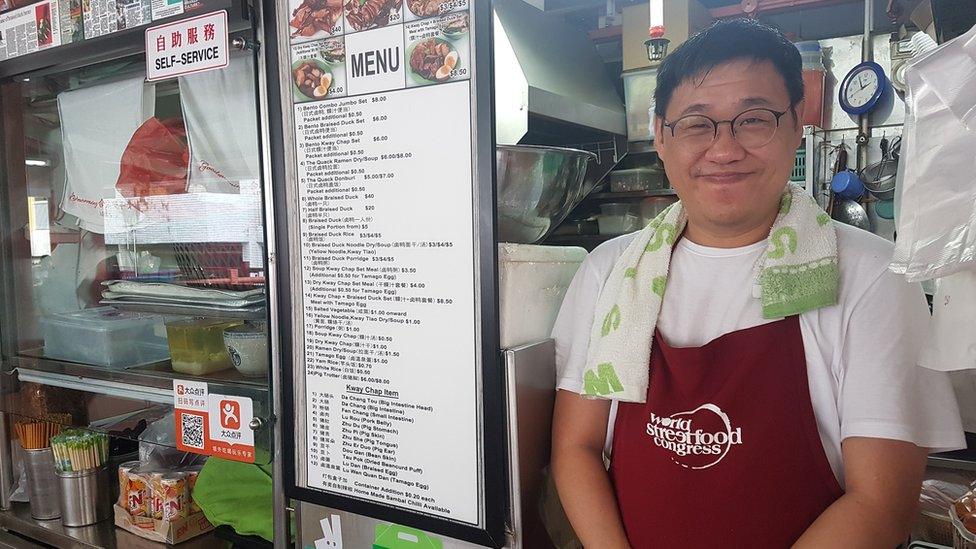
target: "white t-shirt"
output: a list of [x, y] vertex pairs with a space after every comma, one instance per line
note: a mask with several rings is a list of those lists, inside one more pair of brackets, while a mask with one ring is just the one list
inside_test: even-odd
[[[909, 284], [886, 268], [894, 246], [879, 236], [836, 222], [840, 272], [839, 304], [800, 314], [811, 400], [823, 446], [833, 471], [843, 487], [841, 441], [849, 437], [869, 437], [908, 441], [936, 452], [966, 447], [956, 400], [946, 375], [915, 365], [930, 316], [920, 285]], [[770, 322], [762, 317], [761, 302], [754, 295], [755, 270], [766, 242], [735, 249], [708, 248], [682, 238], [676, 245], [671, 263], [668, 285], [657, 327], [671, 346], [698, 347], [725, 334]], [[586, 258], [568, 290], [554, 327], [558, 388], [580, 394], [594, 310], [600, 292], [615, 263], [636, 235], [625, 235], [600, 245]], [[616, 407], [612, 407], [607, 440], [609, 448]]]

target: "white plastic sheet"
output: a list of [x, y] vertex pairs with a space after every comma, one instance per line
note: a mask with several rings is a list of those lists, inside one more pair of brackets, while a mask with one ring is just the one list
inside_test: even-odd
[[254, 70], [251, 56], [233, 57], [229, 66], [221, 70], [202, 72], [180, 78], [180, 91], [191, 156], [190, 163], [189, 189], [219, 193], [239, 194], [242, 181], [259, 180], [260, 154], [256, 129], [257, 117]]
[[899, 168], [898, 232], [891, 270], [904, 275], [908, 281], [915, 282], [948, 275], [976, 265], [976, 27], [967, 33], [914, 60], [906, 71], [906, 81], [908, 86], [906, 122], [903, 135], [902, 158]]
[[933, 315], [930, 325], [929, 334], [919, 360], [920, 365], [934, 370], [951, 371], [976, 368], [976, 330], [973, 325], [976, 320], [976, 267], [959, 272], [939, 280], [938, 288], [933, 298]]
[[63, 92], [57, 98], [61, 124], [66, 176], [65, 191], [60, 206], [63, 211], [78, 218], [83, 228], [98, 233], [104, 233], [104, 201], [116, 197], [116, 183], [119, 177], [121, 157], [132, 135], [154, 112], [155, 93], [153, 86], [145, 84], [143, 77], [139, 77]]

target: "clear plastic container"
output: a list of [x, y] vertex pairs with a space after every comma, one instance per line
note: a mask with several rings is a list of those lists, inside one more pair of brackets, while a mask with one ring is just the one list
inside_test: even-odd
[[179, 373], [194, 375], [202, 375], [231, 368], [232, 363], [224, 343], [224, 331], [229, 328], [242, 325], [242, 320], [208, 319], [192, 319], [167, 322], [166, 328], [173, 370]]
[[646, 225], [655, 218], [677, 200], [677, 196], [662, 196], [660, 197], [650, 197], [641, 201], [639, 208], [642, 225]]
[[600, 205], [601, 215], [606, 216], [614, 216], [621, 217], [633, 212], [634, 208], [634, 205], [629, 203], [606, 203]]
[[609, 203], [601, 205], [601, 213], [597, 218], [600, 235], [618, 235], [639, 230], [640, 218], [635, 212], [634, 204], [622, 203]]
[[159, 315], [121, 311], [108, 307], [99, 307], [45, 316], [40, 321], [45, 340], [45, 356], [56, 359], [120, 369], [136, 365], [166, 360], [169, 356], [166, 338], [154, 328], [163, 323], [164, 317]]
[[659, 190], [664, 188], [665, 179], [663, 172], [658, 171], [647, 168], [634, 168], [636, 169], [619, 170], [610, 172], [610, 188], [611, 192], [633, 192], [653, 190]]
[[825, 94], [825, 78], [826, 72], [823, 60], [822, 46], [816, 41], [804, 41], [795, 44], [801, 55], [804, 87], [805, 105], [801, 118], [804, 125], [811, 125], [823, 128]]

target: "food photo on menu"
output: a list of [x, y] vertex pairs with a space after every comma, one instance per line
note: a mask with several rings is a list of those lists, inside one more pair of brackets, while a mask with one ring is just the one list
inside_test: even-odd
[[411, 13], [418, 17], [427, 17], [437, 15], [441, 13], [441, 8], [448, 3], [449, 0], [407, 0], [407, 6]]
[[313, 101], [343, 95], [345, 91], [345, 71], [344, 67], [345, 59], [345, 49], [344, 40], [340, 37], [319, 42], [300, 44], [293, 49], [293, 75], [294, 95], [297, 102]]
[[453, 14], [446, 16], [440, 20], [439, 26], [443, 35], [450, 40], [455, 40], [459, 39], [467, 34], [469, 29], [469, 14], [465, 12]]
[[353, 30], [360, 31], [381, 27], [400, 22], [403, 0], [348, 0], [344, 5], [346, 20]]
[[305, 59], [297, 62], [297, 67], [294, 74], [295, 80], [295, 85], [298, 89], [300, 93], [308, 99], [320, 99], [325, 98], [331, 86], [333, 78], [332, 74], [320, 61], [313, 59]]
[[342, 29], [341, 19], [343, 12], [343, 0], [291, 0], [291, 18], [289, 22], [292, 39], [317, 39], [338, 34]]
[[446, 82], [452, 80], [466, 77], [468, 71], [465, 65], [469, 50], [468, 29], [469, 21], [467, 12], [449, 14], [440, 18], [419, 21], [407, 24], [408, 46], [406, 52], [407, 63], [409, 70], [408, 86], [413, 87]]

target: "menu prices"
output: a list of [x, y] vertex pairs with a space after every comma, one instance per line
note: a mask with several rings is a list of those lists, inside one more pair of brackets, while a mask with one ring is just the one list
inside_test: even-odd
[[[439, 28], [440, 17], [344, 35], [345, 93], [309, 98], [297, 84], [310, 85], [296, 74], [295, 106], [305, 357], [303, 368], [305, 394], [298, 397], [304, 414], [307, 484], [315, 488], [476, 525], [480, 518], [477, 344], [476, 340], [471, 95], [470, 81], [458, 74], [422, 87], [410, 84], [406, 49], [432, 37], [425, 34]], [[291, 50], [304, 62], [315, 59], [325, 62], [322, 44], [334, 39], [296, 43]]]
[[[467, 79], [469, 75], [470, 49], [468, 0], [452, 0], [448, 2], [408, 2], [406, 11], [400, 5], [379, 0], [366, 0], [359, 12], [349, 10], [350, 2], [341, 8], [331, 6], [329, 0], [292, 0], [293, 14], [290, 24], [293, 42], [291, 51], [293, 91], [295, 102], [308, 102], [360, 94], [380, 92]], [[390, 10], [378, 12], [368, 23], [356, 18], [357, 13], [361, 15], [374, 2]], [[396, 25], [402, 11], [409, 13], [408, 23]], [[434, 15], [420, 20], [410, 9]], [[345, 24], [339, 16], [341, 11], [346, 13]], [[383, 24], [376, 23], [377, 17]]]

